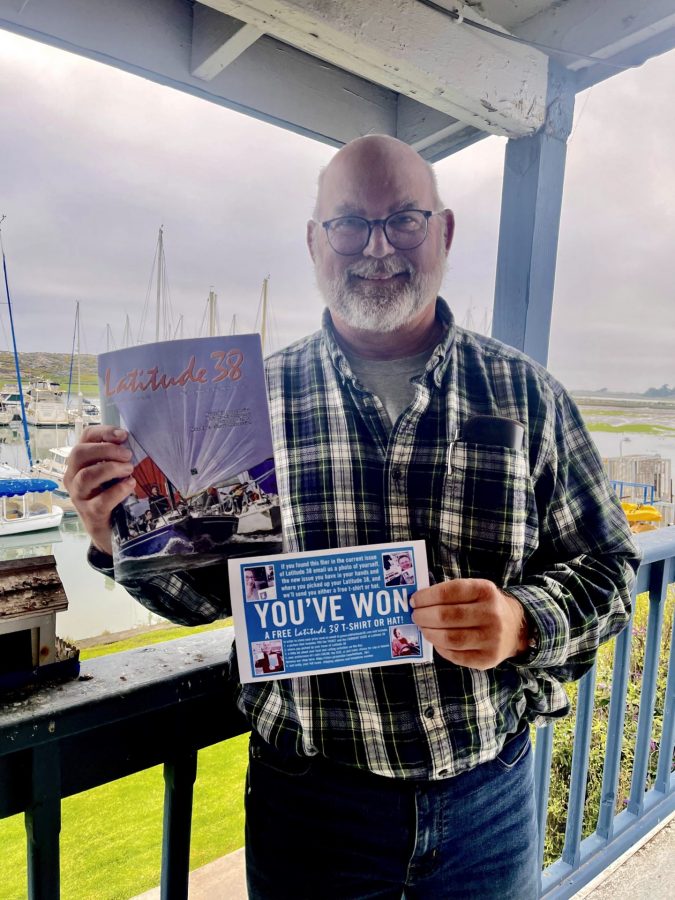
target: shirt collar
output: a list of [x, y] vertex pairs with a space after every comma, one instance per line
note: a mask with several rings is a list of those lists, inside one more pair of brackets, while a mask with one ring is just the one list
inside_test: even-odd
[[[455, 339], [456, 329], [454, 317], [444, 298], [438, 297], [436, 303], [436, 315], [444, 328], [443, 336], [437, 345], [431, 350], [425, 373], [432, 373], [435, 385], [439, 388], [451, 358], [451, 350]], [[349, 380], [353, 383], [355, 378], [348, 361], [338, 343], [329, 309], [325, 308], [322, 317], [322, 339], [331, 361], [342, 381]]]

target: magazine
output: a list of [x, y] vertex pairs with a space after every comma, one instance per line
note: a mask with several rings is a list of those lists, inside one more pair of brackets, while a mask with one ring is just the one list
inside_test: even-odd
[[246, 683], [379, 666], [431, 661], [433, 649], [413, 622], [409, 599], [416, 590], [429, 585], [426, 551], [424, 540], [356, 547], [229, 560], [229, 578], [240, 681]]
[[123, 583], [126, 579], [221, 561], [224, 557], [279, 552], [282, 547], [281, 518], [276, 479], [260, 335], [251, 334], [161, 342], [123, 349], [99, 355], [99, 377], [103, 423], [118, 425], [129, 431], [127, 444], [133, 455], [135, 491], [112, 512], [113, 559], [116, 579]]

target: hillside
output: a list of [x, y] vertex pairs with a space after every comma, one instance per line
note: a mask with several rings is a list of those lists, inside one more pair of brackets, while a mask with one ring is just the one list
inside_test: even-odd
[[[60, 383], [63, 388], [67, 390], [71, 360], [70, 354], [41, 352], [19, 353], [21, 375], [25, 391], [30, 381], [40, 378], [46, 378]], [[90, 396], [98, 394], [97, 377], [97, 357], [92, 354], [80, 354], [81, 383], [83, 393]], [[0, 387], [6, 384], [16, 384], [15, 364], [13, 354], [7, 351], [0, 351]], [[77, 364], [73, 368], [73, 390], [77, 390]]]

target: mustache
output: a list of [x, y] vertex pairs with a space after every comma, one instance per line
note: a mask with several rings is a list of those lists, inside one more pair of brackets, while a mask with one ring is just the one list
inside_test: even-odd
[[410, 275], [414, 275], [416, 270], [413, 264], [408, 260], [402, 257], [390, 256], [379, 260], [372, 260], [366, 259], [360, 260], [347, 267], [345, 273], [349, 276], [369, 277], [378, 276], [391, 276], [403, 273]]

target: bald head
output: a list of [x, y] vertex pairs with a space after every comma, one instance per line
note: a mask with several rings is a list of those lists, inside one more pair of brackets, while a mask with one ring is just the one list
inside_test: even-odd
[[414, 150], [406, 143], [387, 135], [367, 135], [353, 140], [340, 149], [319, 175], [314, 218], [319, 221], [326, 216], [322, 208], [324, 195], [339, 191], [347, 178], [360, 174], [361, 189], [367, 196], [368, 190], [391, 191], [395, 186], [395, 172], [399, 180], [425, 185], [431, 200], [430, 208], [436, 212], [444, 208], [439, 195], [436, 176], [432, 167]]

